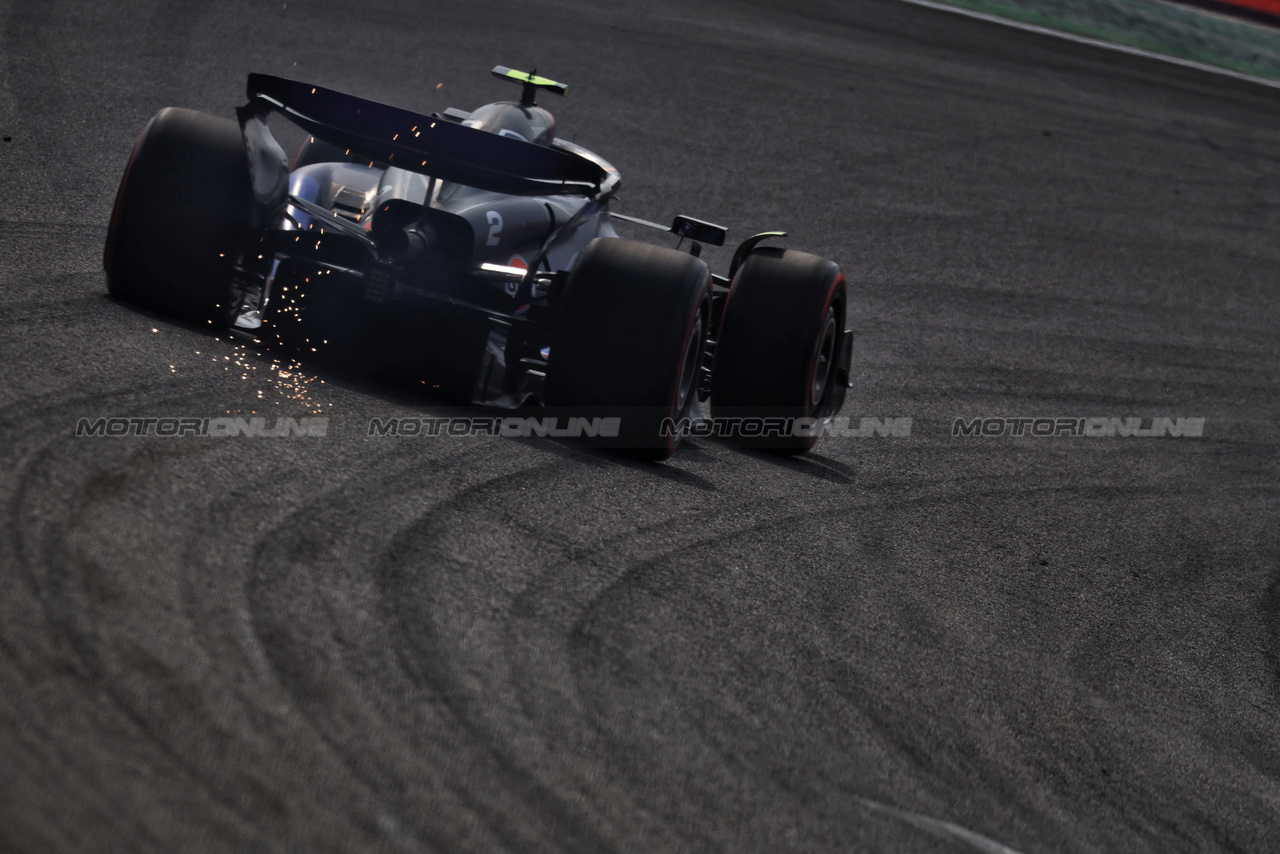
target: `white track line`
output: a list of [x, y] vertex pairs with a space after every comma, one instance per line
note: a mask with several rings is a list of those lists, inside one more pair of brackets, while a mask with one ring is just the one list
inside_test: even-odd
[[1063, 31], [1026, 23], [986, 13], [929, 0], [899, 0], [902, 2], [939, 11], [948, 12], [991, 23], [1099, 48], [1160, 61], [1196, 70], [1249, 82], [1280, 90], [1280, 82], [1219, 67], [1150, 51], [1077, 35]]
[[963, 844], [979, 854], [1019, 854], [1021, 853], [996, 841], [953, 823], [910, 811], [901, 809], [864, 797], [854, 796], [854, 800], [860, 803], [869, 810], [886, 814], [942, 839]]

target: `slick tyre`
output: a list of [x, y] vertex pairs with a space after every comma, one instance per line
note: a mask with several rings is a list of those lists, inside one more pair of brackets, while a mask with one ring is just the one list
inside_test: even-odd
[[109, 292], [117, 298], [187, 320], [224, 322], [230, 307], [232, 269], [243, 242], [253, 206], [247, 159], [239, 126], [233, 121], [184, 109], [166, 108], [152, 117], [136, 144], [117, 193], [104, 252], [104, 264]]
[[688, 418], [696, 402], [711, 307], [711, 279], [706, 264], [693, 256], [663, 247], [616, 238], [598, 238], [584, 250], [567, 283], [553, 335], [546, 384], [548, 402], [558, 411], [575, 418], [619, 417], [617, 437], [601, 439], [600, 444], [652, 460], [664, 460], [674, 452], [682, 437], [671, 427]]
[[844, 399], [844, 380], [839, 365], [845, 334], [847, 287], [843, 273], [835, 263], [811, 254], [766, 247], [751, 252], [734, 277], [724, 311], [712, 369], [711, 404], [718, 433], [750, 446], [794, 455], [810, 450], [816, 441], [816, 424], [835, 413]]

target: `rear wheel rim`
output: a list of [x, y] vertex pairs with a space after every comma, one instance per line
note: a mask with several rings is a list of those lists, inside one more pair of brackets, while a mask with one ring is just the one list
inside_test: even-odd
[[695, 387], [697, 378], [697, 370], [701, 360], [702, 331], [703, 327], [702, 312], [699, 310], [684, 350], [679, 371], [674, 411], [677, 418], [683, 414]]
[[830, 306], [827, 311], [822, 330], [815, 353], [814, 366], [809, 392], [811, 407], [817, 407], [824, 397], [834, 362], [837, 334], [837, 328], [835, 306]]

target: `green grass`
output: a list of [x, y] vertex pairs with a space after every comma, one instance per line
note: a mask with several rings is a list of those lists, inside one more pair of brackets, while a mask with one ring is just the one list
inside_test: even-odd
[[1047, 28], [1216, 66], [1254, 76], [1280, 81], [1280, 29], [1159, 0], [939, 0], [948, 4]]

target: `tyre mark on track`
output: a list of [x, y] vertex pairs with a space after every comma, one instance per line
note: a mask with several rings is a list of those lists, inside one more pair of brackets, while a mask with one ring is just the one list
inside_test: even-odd
[[[1016, 505], [1038, 500], [1043, 505], [1109, 506], [1138, 497], [1150, 501], [1142, 486], [1118, 487], [1102, 484], [1097, 486], [1015, 487], [941, 496], [927, 494], [887, 507], [863, 508], [883, 511], [892, 518], [896, 513], [893, 508], [915, 504], [920, 516], [938, 518], [938, 509], [949, 506], [966, 510], [1009, 503]], [[629, 568], [608, 591], [597, 598], [575, 631], [576, 637], [592, 646], [605, 645], [602, 649], [608, 657], [608, 647], [620, 642], [607, 639], [618, 620], [607, 614], [633, 613], [644, 607], [644, 600], [637, 600], [630, 591], [642, 591], [658, 603], [678, 601], [690, 595], [681, 586], [673, 586], [671, 578], [679, 579], [679, 573], [667, 568], [671, 555], [665, 554], [650, 562]], [[884, 742], [912, 754], [911, 745], [902, 738], [919, 728], [900, 714], [897, 701], [889, 697], [871, 707], [867, 706], [867, 698], [854, 693], [845, 693], [848, 703], [867, 715], [867, 721], [884, 733]], [[959, 780], [978, 779], [995, 788], [1000, 802], [1006, 804], [1025, 799], [1017, 784], [1008, 781], [1007, 769], [988, 761], [985, 770], [975, 773], [974, 762], [967, 758], [963, 767], [955, 767]], [[917, 763], [927, 776], [938, 777], [938, 761], [970, 756], [971, 751], [958, 749], [964, 745], [923, 743], [913, 752]], [[824, 516], [832, 521], [852, 508], [841, 508], [827, 514], [804, 514], [753, 527], [754, 536], [742, 539], [746, 541], [771, 541], [773, 532], [783, 532]], [[1183, 589], [1183, 580], [1174, 578], [1146, 594], [1161, 612], [1180, 608], [1179, 603], [1194, 595], [1194, 589]], [[1143, 835], [1150, 818], [1142, 818], [1147, 796], [1131, 789], [1121, 789], [1122, 798], [1111, 803]], [[731, 532], [687, 546], [691, 554], [718, 554], [734, 544], [741, 534]], [[859, 679], [826, 672], [820, 667], [801, 681], [805, 684], [856, 684]], [[1165, 815], [1172, 835], [1184, 838], [1191, 844], [1195, 838], [1195, 826]], [[1060, 776], [1067, 770], [1044, 767], [1035, 772], [1046, 782], [1059, 776], [1064, 798], [1072, 785], [1072, 778]], [[933, 830], [939, 833], [950, 833], [945, 821], [907, 810], [921, 822], [934, 821]], [[1089, 725], [1106, 731], [1117, 724], [1097, 715]], [[1221, 844], [1227, 844], [1227, 838], [1208, 823], [1199, 825]], [[625, 656], [610, 665], [615, 675], [628, 666]], [[1195, 539], [1186, 544], [1194, 548], [1188, 559], [1191, 564], [1207, 560], [1208, 556], [1194, 557]], [[1206, 583], [1209, 577], [1198, 575], [1185, 579], [1190, 583]], [[1029, 800], [1023, 804], [1028, 814], [1036, 813], [1038, 807]], [[611, 713], [608, 707], [595, 710], [603, 722]], [[1094, 795], [1110, 802], [1106, 789], [1097, 789]], [[718, 749], [727, 757], [736, 756], [730, 746]], [[1252, 492], [1260, 498], [1268, 493], [1267, 487], [1260, 487]], [[1121, 723], [1113, 736], [1122, 739], [1125, 725]], [[631, 754], [645, 755], [644, 747], [632, 747]], [[577, 669], [578, 682], [583, 682], [587, 671]], [[584, 687], [579, 690], [581, 696], [591, 696], [591, 691]], [[953, 731], [953, 737], [965, 736], [964, 729]], [[848, 667], [837, 662], [839, 672], [847, 673]], [[636, 722], [630, 729], [644, 729], [643, 722]], [[696, 566], [696, 559], [691, 556], [684, 564]], [[970, 838], [965, 844], [987, 844]], [[1095, 717], [1086, 706], [1079, 712]], [[960, 484], [948, 484], [945, 488], [954, 491]], [[737, 634], [747, 630], [742, 626], [734, 625]], [[673, 622], [662, 612], [664, 625]], [[890, 810], [900, 809], [876, 800]], [[663, 666], [646, 658], [650, 666]], [[989, 758], [1004, 761], [997, 753]], [[696, 680], [684, 679], [684, 684], [693, 684]], [[616, 604], [610, 607], [606, 600], [614, 600]], [[597, 638], [601, 627], [606, 633]], [[671, 627], [678, 637], [679, 628]], [[600, 623], [593, 630], [592, 621]], [[1139, 589], [1150, 587], [1139, 583]], [[907, 686], [908, 693], [917, 693]]]
[[[478, 776], [503, 780], [502, 785], [485, 790], [512, 793], [535, 812], [511, 819], [489, 802], [490, 795], [455, 786], [453, 794], [471, 812], [479, 816], [507, 847], [519, 850], [544, 844], [546, 836], [530, 828], [532, 823], [553, 825], [562, 840], [579, 850], [601, 850], [610, 844], [589, 830], [585, 818], [524, 764], [507, 740], [487, 722], [486, 710], [480, 709], [448, 653], [456, 640], [437, 627], [430, 616], [434, 602], [405, 596], [402, 588], [414, 585], [440, 587], [441, 576], [432, 574], [432, 555], [452, 513], [466, 516], [498, 495], [514, 494], [558, 470], [552, 463], [500, 474], [478, 483], [453, 489], [444, 502], [408, 517], [387, 533], [370, 570], [392, 636], [386, 647], [395, 649], [398, 666], [412, 683], [422, 687], [419, 703], [439, 706], [466, 734], [471, 746], [463, 751], [488, 770]], [[255, 615], [255, 630], [281, 678], [299, 699], [317, 692], [305, 676], [307, 649], [316, 643], [288, 639], [289, 625], [302, 623], [271, 614], [270, 603], [304, 599], [303, 588], [294, 589], [280, 566], [324, 567], [325, 557], [312, 553], [300, 561], [290, 553], [296, 546], [315, 541], [319, 532], [358, 514], [378, 516], [378, 504], [412, 503], [414, 480], [439, 478], [449, 469], [406, 473], [401, 470], [363, 478], [351, 487], [322, 497], [318, 509], [309, 507], [305, 519], [300, 512], [276, 525], [252, 565], [273, 568], [254, 572], [248, 593]], [[343, 624], [316, 589], [309, 594], [321, 602], [326, 624]], [[346, 755], [359, 749], [325, 734], [332, 750]], [[323, 734], [333, 726], [331, 721], [313, 720], [314, 727]], [[473, 455], [459, 455], [458, 462], [470, 465], [478, 462]], [[326, 586], [334, 587], [337, 581], [326, 574]], [[500, 452], [509, 453], [510, 445], [501, 442]], [[370, 495], [377, 496], [373, 508], [367, 503]], [[497, 515], [508, 520], [511, 514], [504, 510]], [[552, 444], [553, 454], [564, 452]]]
[[[158, 609], [162, 618], [171, 605], [150, 593], [138, 599], [131, 595], [119, 567], [103, 566], [83, 548], [96, 545], [99, 509], [137, 491], [141, 483], [186, 457], [204, 461], [228, 447], [217, 443], [115, 440], [88, 442], [70, 436], [70, 419], [59, 429], [44, 429], [61, 412], [101, 411], [105, 403], [137, 387], [124, 387], [50, 402], [7, 424], [11, 452], [18, 454], [5, 527], [17, 574], [26, 588], [19, 598], [35, 603], [36, 615], [24, 621], [21, 651], [0, 631], [6, 653], [34, 686], [46, 681], [45, 673], [63, 673], [92, 685], [87, 702], [94, 710], [99, 731], [114, 739], [120, 727], [133, 732], [132, 742], [152, 747], [159, 755], [148, 760], [155, 774], [173, 770], [215, 809], [213, 816], [199, 809], [200, 822], [226, 826], [216, 810], [225, 809], [241, 829], [257, 824], [268, 792], [247, 775], [228, 788], [175, 734], [176, 721], [194, 717], [212, 740], [220, 736], [213, 712], [204, 706], [202, 690], [114, 622], [124, 611]], [[144, 846], [149, 850], [170, 850], [149, 824], [130, 824], [130, 848]], [[77, 780], [93, 767], [94, 756], [71, 756], [55, 741], [52, 745], [66, 770]], [[96, 790], [93, 801], [106, 816], [119, 813], [121, 790]], [[166, 398], [175, 409], [188, 411], [208, 402], [186, 390]], [[201, 566], [191, 555], [208, 549], [194, 537], [186, 544], [184, 569]], [[188, 637], [170, 637], [170, 649], [189, 642]], [[166, 405], [153, 397], [144, 406]], [[138, 679], [151, 685], [139, 692]], [[247, 839], [232, 831], [231, 839]]]
[[[677, 553], [704, 549], [718, 541], [729, 541], [741, 535], [741, 526], [710, 539], [704, 538], [706, 518], [700, 518], [673, 534], [678, 545], [664, 547], [655, 555], [651, 549], [643, 549], [651, 557], [638, 567], [628, 562], [620, 570], [615, 563], [627, 540], [646, 539], [654, 530], [665, 529], [671, 536], [670, 525], [654, 524], [647, 530], [638, 530], [576, 546], [543, 536], [539, 552], [558, 552], [550, 561], [558, 567], [550, 576], [540, 576], [505, 607], [508, 658], [530, 640], [518, 623], [535, 615], [544, 619], [563, 607], [565, 600], [580, 600], [585, 593], [586, 601], [572, 605], [580, 615], [592, 610], [601, 597], [646, 569], [664, 564]], [[429, 556], [440, 558], [448, 546], [431, 544], [446, 537], [451, 513], [466, 518], [485, 506], [492, 506], [492, 499], [515, 484], [503, 479], [476, 487], [416, 521], [414, 527], [401, 536], [390, 552], [389, 566], [430, 564]], [[415, 661], [404, 661], [405, 669], [420, 667], [425, 663], [454, 658], [443, 653], [450, 647], [429, 618], [415, 636], [408, 638], [402, 649], [417, 649]], [[459, 698], [463, 704], [452, 703], [461, 721], [483, 718], [482, 711], [467, 705], [468, 691], [444, 687], [458, 679], [441, 665], [424, 676], [447, 698]], [[614, 578], [595, 594], [586, 593], [578, 574], [564, 565], [584, 562]], [[562, 651], [568, 653], [580, 636], [583, 617], [567, 619], [559, 634]], [[545, 652], [521, 669], [512, 665], [512, 671], [522, 673], [522, 681], [544, 684], [550, 675], [537, 676], [532, 672], [540, 662], [545, 668], [547, 656]], [[812, 519], [812, 514], [804, 514], [754, 527], [757, 532], [790, 527], [799, 519]], [[503, 523], [525, 534], [531, 526], [516, 523], [517, 514], [504, 513]], [[943, 827], [954, 842], [964, 836], [939, 820], [932, 827], [936, 836]], [[403, 628], [410, 622], [403, 608], [396, 624]], [[480, 733], [491, 746], [496, 740], [493, 735], [482, 728]], [[913, 813], [917, 826], [931, 820]], [[580, 697], [585, 689], [580, 681], [573, 694]], [[415, 611], [430, 614], [431, 608], [421, 604]], [[677, 816], [667, 815], [669, 824], [678, 826]], [[531, 708], [522, 701], [522, 710], [532, 718]], [[847, 507], [831, 512], [831, 516], [847, 512]], [[982, 838], [970, 832], [969, 843]], [[603, 732], [598, 723], [587, 729]], [[615, 556], [613, 560], [600, 558], [601, 554]], [[559, 606], [548, 600], [560, 600]], [[541, 598], [541, 604], [530, 602]]]
[[[402, 814], [400, 818], [385, 812], [382, 825], [395, 824], [404, 840], [413, 840], [403, 826], [414, 806], [404, 786], [411, 780], [439, 776], [424, 766], [406, 777], [387, 777], [387, 769], [366, 763], [369, 752], [381, 757], [431, 755], [432, 747], [421, 743], [422, 732], [434, 732], [449, 740], [457, 740], [435, 719], [440, 706], [466, 731], [468, 721], [451, 710], [446, 690], [418, 676], [414, 667], [407, 667], [399, 648], [397, 620], [415, 620], [415, 615], [391, 612], [392, 626], [374, 626], [376, 640], [358, 629], [348, 638], [344, 622], [328, 597], [345, 585], [335, 574], [378, 574], [386, 553], [394, 553], [394, 545], [377, 549], [372, 568], [364, 565], [337, 567], [322, 532], [365, 514], [378, 513], [369, 506], [370, 495], [376, 504], [419, 503], [413, 483], [456, 478], [459, 463], [464, 469], [478, 460], [474, 452], [463, 451], [441, 461], [425, 461], [407, 468], [396, 466], [352, 481], [317, 498], [314, 503], [287, 516], [263, 535], [253, 557], [246, 593], [253, 617], [253, 631], [281, 685], [285, 686], [319, 738], [364, 786]], [[368, 666], [350, 669], [341, 662], [370, 648], [395, 651], [392, 663], [401, 673], [381, 675], [377, 694], [395, 696], [397, 678], [406, 683], [398, 690], [415, 698], [410, 715], [415, 722], [408, 730], [383, 720], [369, 721], [357, 739], [335, 733], [336, 719], [346, 715], [370, 716], [368, 687], [351, 677]], [[453, 783], [446, 783], [458, 807], [482, 820], [489, 832], [508, 831], [507, 847], [527, 848], [531, 840], [498, 821], [479, 795]], [[419, 822], [414, 831], [435, 849], [452, 849], [444, 829]], [[318, 624], [332, 627], [323, 639], [299, 637], [298, 627], [309, 628]], [[509, 760], [491, 766], [488, 773], [504, 778], [511, 773]], [[282, 601], [294, 602], [298, 617], [286, 618], [277, 612]], [[437, 823], [457, 830], [457, 817], [435, 815]], [[308, 607], [324, 614], [322, 620], [300, 618]], [[493, 480], [502, 481], [524, 476], [524, 470], [499, 475]], [[473, 734], [476, 750], [492, 749]], [[325, 705], [307, 699], [328, 695]], [[312, 578], [325, 578], [325, 584], [317, 587]], [[478, 846], [492, 849], [495, 838]], [[416, 764], [427, 760], [404, 758]]]
[[[447, 528], [445, 518], [465, 507], [485, 505], [490, 494], [510, 494], [556, 471], [556, 465], [548, 463], [492, 477], [452, 494], [448, 500], [414, 519], [390, 544], [374, 571], [382, 596], [382, 605], [392, 614], [399, 639], [397, 652], [401, 667], [412, 680], [428, 686], [473, 743], [472, 753], [485, 757], [479, 761], [503, 781], [502, 789], [513, 794], [526, 806], [523, 816], [508, 816], [487, 804], [483, 794], [459, 788], [455, 794], [486, 821], [509, 850], [542, 850], [547, 844], [550, 829], [555, 827], [556, 847], [585, 852], [610, 850], [610, 842], [595, 831], [589, 813], [569, 803], [537, 774], [503, 734], [495, 730], [473, 689], [447, 653], [453, 645], [431, 616], [430, 601], [422, 602], [403, 596], [407, 568], [431, 566], [435, 543]], [[541, 833], [533, 825], [543, 826]]]
[[[728, 527], [708, 536], [703, 525], [690, 530], [690, 537], [671, 549], [650, 553], [642, 562], [628, 565], [608, 585], [583, 604], [566, 640], [573, 660], [573, 676], [578, 696], [591, 697], [584, 657], [615, 658], [602, 638], [589, 627], [592, 621], [603, 620], [606, 626], [616, 621], [598, 615], [607, 612], [631, 613], [634, 609], [625, 603], [610, 609], [608, 601], [631, 600], [631, 590], [642, 590], [667, 602], [681, 593], [663, 593], [681, 573], [671, 566], [696, 562], [698, 554], [715, 554], [741, 541], [769, 541], [776, 532], [792, 532], [807, 524], [833, 521], [859, 510], [873, 509], [890, 514], [902, 508], [951, 505], [968, 498], [927, 494], [890, 503], [858, 499], [834, 508], [777, 516], [759, 524], [735, 525], [732, 519], [739, 514], [727, 515]], [[925, 831], [934, 836], [981, 852], [1016, 852], [959, 825], [898, 808], [861, 795], [850, 795], [851, 800], [870, 810]], [[890, 698], [878, 698], [870, 708], [868, 695], [836, 689], [880, 733], [884, 743], [902, 751], [908, 760], [922, 769], [929, 767], [925, 745], [916, 748], [902, 738], [904, 728]], [[710, 732], [697, 719], [686, 721], [730, 768], [742, 764], [741, 748], [726, 742], [724, 735]], [[764, 771], [782, 793], [810, 789], [813, 784]], [[598, 731], [607, 733], [613, 708], [592, 703], [590, 709]], [[833, 684], [856, 684], [847, 667], [838, 667], [840, 673], [827, 672], [814, 682]], [[672, 826], [684, 825], [688, 819], [677, 811], [682, 807], [649, 805], [660, 812]], [[612, 674], [620, 679], [628, 664], [622, 659], [612, 661]], [[632, 746], [617, 752], [642, 756], [645, 751]], [[761, 511], [769, 506], [768, 502], [748, 502]], [[1000, 779], [996, 774], [983, 774], [981, 779]], [[993, 496], [1020, 490], [995, 490]]]
[[[10, 539], [20, 573], [43, 614], [50, 657], [62, 661], [41, 661], [38, 668], [64, 669], [94, 686], [139, 738], [157, 749], [164, 760], [218, 803], [250, 823], [254, 816], [231, 798], [208, 786], [202, 770], [155, 732], [152, 723], [116, 685], [102, 651], [102, 639], [93, 627], [95, 611], [77, 598], [77, 592], [86, 591], [94, 599], [92, 575], [100, 570], [70, 554], [66, 538], [91, 504], [119, 489], [130, 472], [142, 467], [136, 461], [151, 452], [139, 448], [106, 471], [90, 477], [68, 500], [65, 519], [47, 521], [46, 531], [37, 544], [29, 543], [25, 532], [32, 529], [21, 524], [28, 499], [53, 472], [59, 444], [66, 439], [54, 439], [29, 456], [18, 472], [17, 487], [10, 503], [9, 518], [14, 521]], [[164, 848], [148, 826], [132, 828], [148, 837], [153, 850]], [[116, 810], [108, 791], [96, 800], [106, 814]], [[27, 678], [34, 682], [40, 679], [40, 672], [30, 670], [30, 662], [24, 662]], [[66, 768], [80, 768], [80, 760], [66, 757]]]

